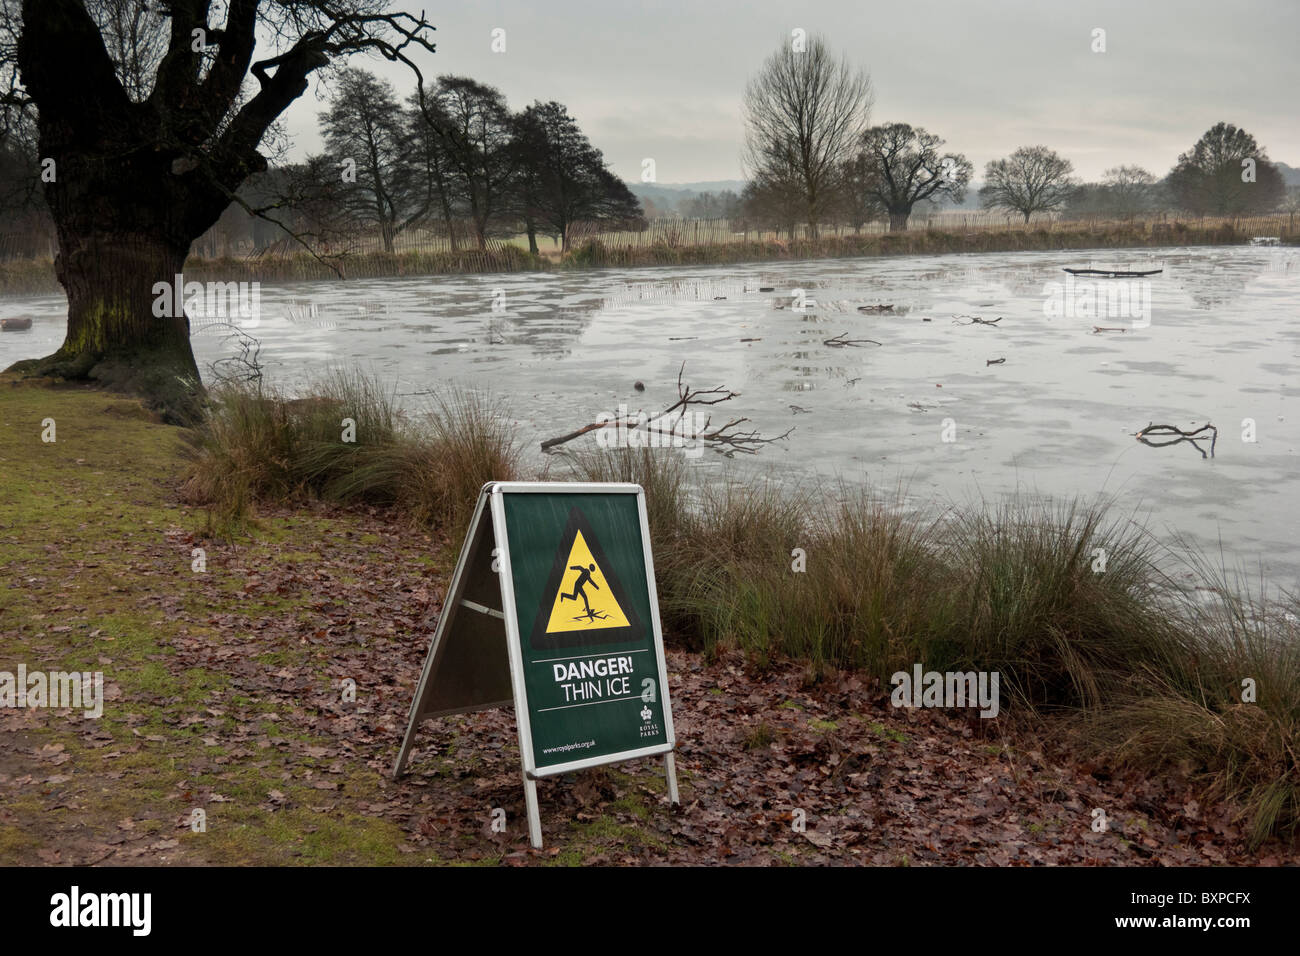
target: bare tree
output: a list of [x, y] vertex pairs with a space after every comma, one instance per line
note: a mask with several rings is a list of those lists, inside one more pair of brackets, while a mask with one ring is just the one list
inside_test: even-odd
[[515, 126], [501, 91], [467, 77], [445, 75], [438, 78], [438, 85], [432, 96], [422, 101], [421, 118], [438, 141], [438, 145], [455, 192], [461, 196], [467, 206], [479, 247], [485, 248], [490, 226], [509, 211], [510, 192], [516, 172], [517, 156], [511, 145]]
[[325, 141], [333, 163], [345, 165], [339, 174], [347, 184], [342, 197], [356, 220], [378, 227], [386, 253], [393, 253], [396, 234], [425, 213], [416, 191], [421, 183], [411, 159], [413, 152], [401, 111], [390, 84], [361, 69], [345, 69], [341, 74], [337, 91], [329, 110], [320, 114]]
[[105, 47], [115, 66], [117, 76], [127, 94], [134, 103], [146, 99], [152, 90], [154, 73], [168, 46], [168, 23], [159, 3], [149, 0], [86, 0], [86, 9], [100, 28]]
[[35, 112], [41, 156], [55, 172], [43, 186], [60, 243], [54, 270], [68, 297], [68, 327], [64, 344], [53, 355], [16, 364], [15, 371], [91, 381], [145, 396], [173, 421], [189, 421], [197, 414], [201, 386], [184, 311], [160, 299], [154, 288], [179, 276], [193, 240], [216, 222], [247, 178], [266, 169], [265, 141], [277, 118], [306, 90], [310, 75], [356, 52], [373, 52], [420, 72], [408, 55], [412, 47], [434, 52], [429, 25], [421, 16], [386, 11], [387, 3], [374, 0], [172, 0], [153, 7], [167, 23], [167, 48], [153, 69], [147, 97], [134, 101], [123, 78], [126, 74], [105, 43], [105, 30], [82, 0], [6, 0], [0, 7], [0, 67], [8, 82], [0, 106]]
[[863, 135], [861, 159], [864, 169], [867, 191], [877, 204], [890, 214], [890, 231], [904, 231], [915, 203], [933, 198], [947, 197], [958, 203], [962, 202], [974, 167], [962, 154], [939, 152], [944, 140], [922, 129], [899, 122], [871, 128]]
[[1027, 224], [1033, 212], [1045, 212], [1059, 209], [1067, 203], [1078, 184], [1071, 176], [1073, 165], [1046, 146], [1020, 147], [1007, 158], [989, 162], [985, 170], [985, 184], [980, 191], [981, 202], [986, 209], [1004, 209], [1022, 214]]
[[1295, 217], [1300, 211], [1300, 186], [1293, 185], [1287, 188], [1283, 199], [1279, 207], [1281, 211], [1288, 214], [1290, 218], [1290, 224], [1289, 231], [1294, 232]]
[[0, 217], [5, 231], [32, 241], [23, 243], [26, 254], [35, 254], [37, 249], [50, 234], [52, 224], [41, 193], [41, 171], [37, 131], [34, 117], [14, 110], [8, 110], [0, 127]]
[[864, 155], [860, 153], [846, 163], [841, 172], [838, 194], [834, 212], [835, 221], [853, 227], [855, 234], [860, 234], [862, 226], [879, 218], [884, 214], [884, 209], [873, 193], [874, 175]]
[[762, 182], [748, 182], [744, 189], [740, 201], [742, 215], [747, 223], [751, 223], [759, 230], [772, 229], [779, 237], [783, 228], [793, 240], [795, 227], [804, 208], [801, 194], [787, 182], [767, 180]]
[[748, 83], [744, 98], [746, 129], [744, 161], [751, 179], [761, 187], [770, 187], [798, 195], [810, 235], [814, 237], [835, 198], [839, 178], [847, 161], [851, 159], [868, 122], [873, 93], [868, 74], [851, 66], [846, 58], [835, 59], [822, 38], [812, 37], [798, 43], [785, 44], [767, 59], [758, 74]]
[[1132, 165], [1125, 165], [1107, 169], [1103, 175], [1103, 183], [1106, 193], [1106, 204], [1108, 209], [1119, 217], [1127, 220], [1143, 213], [1151, 207], [1156, 179], [1152, 174], [1140, 166]]
[[536, 254], [535, 230], [538, 226], [559, 235], [563, 252], [569, 249], [571, 230], [575, 223], [631, 224], [643, 219], [640, 204], [623, 181], [608, 169], [601, 151], [594, 147], [562, 104], [552, 101], [546, 103], [536, 102], [515, 117], [516, 132], [513, 142], [518, 173], [515, 188], [530, 240], [530, 251]]
[[405, 115], [407, 134], [423, 197], [422, 205], [430, 219], [435, 215], [441, 219], [452, 251], [459, 249], [455, 220], [469, 216], [443, 137], [436, 131], [447, 126], [450, 120], [435, 101], [428, 99], [421, 106], [421, 95], [418, 91], [408, 99], [409, 108]]
[[268, 199], [289, 212], [288, 218], [292, 221], [292, 236], [309, 242], [318, 255], [331, 256], [355, 230], [343, 196], [345, 185], [341, 180], [339, 166], [332, 156], [318, 155], [308, 157], [304, 163], [270, 170], [263, 175], [277, 180], [268, 192]]
[[740, 214], [740, 197], [733, 191], [725, 190], [719, 193], [707, 192], [692, 195], [678, 203], [684, 218], [708, 220], [737, 218]]

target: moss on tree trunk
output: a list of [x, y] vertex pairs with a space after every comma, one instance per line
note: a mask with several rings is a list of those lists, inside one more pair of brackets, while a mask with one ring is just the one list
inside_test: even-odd
[[[15, 364], [10, 370], [32, 376], [49, 376], [95, 382], [113, 390], [140, 396], [169, 422], [191, 424], [199, 415], [202, 392], [201, 380], [189, 341], [189, 322], [182, 309], [176, 309], [171, 290], [188, 251], [149, 236], [118, 234], [71, 236], [62, 230], [55, 271], [68, 297], [68, 325], [64, 344], [52, 355]], [[156, 283], [165, 283], [169, 291], [161, 296], [154, 291]]]

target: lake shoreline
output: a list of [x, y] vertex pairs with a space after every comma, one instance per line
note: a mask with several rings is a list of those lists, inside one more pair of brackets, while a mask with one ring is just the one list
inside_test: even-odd
[[[595, 238], [580, 243], [556, 259], [503, 243], [486, 250], [385, 252], [369, 252], [333, 260], [333, 267], [313, 256], [189, 258], [184, 275], [192, 281], [284, 282], [532, 272], [559, 273], [591, 269], [726, 265], [768, 262], [919, 255], [1101, 249], [1137, 249], [1176, 246], [1249, 245], [1256, 236], [1249, 230], [1226, 223], [1138, 223], [1092, 227], [1053, 223], [1051, 227], [988, 231], [917, 229], [904, 232], [825, 237], [818, 239], [761, 239], [709, 244], [607, 243]], [[52, 259], [0, 261], [0, 297], [60, 293]], [[1286, 230], [1275, 237], [1283, 247], [1300, 245], [1300, 234]]]

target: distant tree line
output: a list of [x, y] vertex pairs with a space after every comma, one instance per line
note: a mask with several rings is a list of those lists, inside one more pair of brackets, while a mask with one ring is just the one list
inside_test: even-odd
[[[814, 237], [823, 225], [848, 225], [859, 230], [867, 221], [888, 220], [890, 231], [905, 230], [914, 209], [963, 204], [974, 167], [962, 154], [943, 150], [944, 140], [924, 129], [901, 123], [869, 125], [873, 96], [869, 77], [843, 57], [835, 58], [822, 37], [800, 37], [771, 54], [747, 87], [744, 100], [746, 131], [743, 161], [750, 179], [740, 200], [740, 219], [792, 235], [798, 226]], [[1100, 183], [1084, 184], [1074, 177], [1072, 163], [1044, 145], [1025, 146], [986, 165], [979, 198], [982, 208], [1021, 216], [1027, 224], [1036, 212], [1078, 217], [1133, 218], [1163, 211], [1201, 216], [1259, 215], [1296, 207], [1296, 191], [1288, 192], [1281, 173], [1252, 135], [1222, 121], [1207, 131], [1162, 180], [1136, 165], [1109, 168]]]
[[[646, 216], [730, 221], [736, 229], [815, 234], [824, 226], [856, 229], [881, 220], [892, 230], [905, 230], [913, 213], [963, 205], [974, 173], [973, 164], [931, 131], [903, 123], [870, 124], [873, 91], [868, 75], [831, 53], [824, 39], [813, 36], [799, 50], [786, 43], [767, 59], [745, 90], [746, 137], [743, 156], [749, 181], [742, 192], [703, 192], [672, 201], [635, 198], [561, 103], [539, 101], [513, 112], [499, 91], [472, 78], [446, 75], [425, 93], [400, 100], [392, 85], [364, 69], [343, 69], [319, 121], [326, 150], [297, 164], [279, 164], [249, 178], [216, 225], [197, 241], [196, 253], [213, 256], [227, 252], [231, 236], [260, 248], [293, 239], [328, 252], [361, 234], [377, 236], [389, 252], [406, 229], [419, 228], [444, 236], [452, 248], [485, 248], [489, 239], [527, 235], [530, 251], [538, 253], [538, 235], [551, 236], [567, 250], [575, 223], [599, 223], [613, 229], [644, 229]], [[1044, 145], [1026, 146], [986, 165], [978, 197], [981, 207], [1024, 218], [1050, 212], [1066, 218], [1134, 219], [1162, 213], [1202, 216], [1258, 215], [1300, 209], [1300, 189], [1287, 187], [1280, 171], [1250, 133], [1222, 121], [1207, 131], [1162, 179], [1134, 164], [1109, 168], [1098, 183], [1079, 182], [1069, 161]], [[0, 255], [44, 255], [54, 225], [41, 193], [41, 169], [34, 122], [5, 114], [0, 125]], [[161, 39], [152, 35], [132, 38], [129, 23], [105, 29], [106, 40], [128, 50]], [[125, 68], [122, 83], [144, 82]]]

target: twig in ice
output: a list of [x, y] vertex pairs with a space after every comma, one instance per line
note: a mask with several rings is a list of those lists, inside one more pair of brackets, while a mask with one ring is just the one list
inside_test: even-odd
[[[1200, 452], [1203, 458], [1214, 457], [1214, 452], [1217, 441], [1217, 427], [1212, 424], [1207, 424], [1193, 431], [1185, 431], [1171, 425], [1151, 423], [1134, 435], [1137, 440], [1151, 447], [1163, 447], [1188, 442]], [[1211, 442], [1209, 454], [1197, 443], [1206, 439], [1194, 437], [1206, 431], [1211, 433], [1209, 437]], [[1159, 436], [1173, 436], [1169, 441], [1153, 441], [1149, 439], [1153, 434]]]

